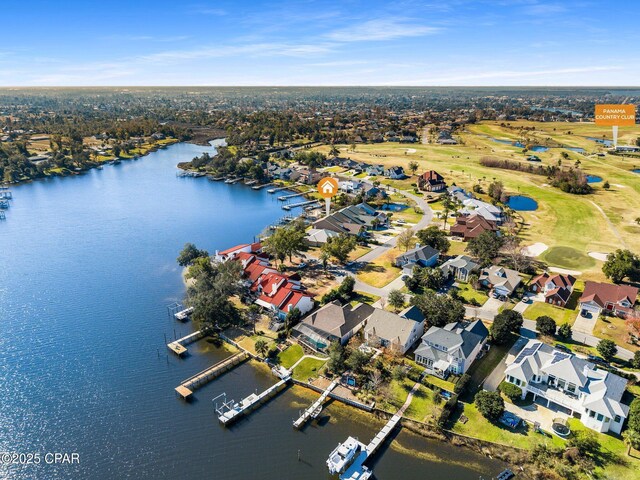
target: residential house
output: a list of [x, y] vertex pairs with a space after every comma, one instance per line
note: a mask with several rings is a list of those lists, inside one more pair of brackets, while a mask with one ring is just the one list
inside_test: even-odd
[[450, 227], [451, 236], [460, 237], [465, 241], [467, 241], [477, 237], [481, 234], [488, 231], [498, 232], [499, 230], [496, 222], [494, 222], [487, 220], [481, 216], [477, 215], [470, 216], [466, 215], [461, 215], [456, 218], [456, 223]]
[[535, 293], [544, 295], [545, 303], [547, 303], [562, 307], [565, 307], [572, 294], [576, 278], [570, 275], [564, 274], [552, 274], [545, 272], [532, 279], [529, 285], [529, 290]]
[[415, 351], [415, 362], [425, 366], [428, 372], [442, 378], [446, 378], [449, 373], [460, 375], [464, 374], [476, 358], [487, 340], [489, 332], [480, 319], [473, 322], [453, 322], [441, 328], [433, 326], [426, 332], [422, 338], [420, 346]]
[[499, 266], [494, 265], [489, 267], [482, 269], [479, 276], [479, 283], [489, 288], [494, 290], [497, 294], [505, 296], [511, 296], [522, 281], [522, 278], [517, 271]]
[[624, 318], [632, 312], [638, 295], [638, 288], [633, 287], [626, 285], [619, 285], [587, 281], [582, 295], [579, 300], [581, 311], [587, 311], [597, 317], [603, 312]]
[[396, 167], [391, 167], [385, 170], [384, 171], [384, 176], [388, 177], [391, 179], [402, 179], [406, 178], [406, 175], [403, 169], [403, 167], [399, 166], [394, 166]]
[[380, 188], [367, 183], [363, 183], [363, 188], [364, 194], [366, 199], [375, 199], [378, 197], [387, 198], [387, 194], [384, 190]]
[[316, 350], [323, 351], [333, 342], [337, 341], [344, 345], [356, 333], [363, 327], [365, 322], [373, 313], [375, 307], [360, 303], [355, 305], [347, 304], [343, 306], [337, 300], [327, 304], [304, 318], [292, 329], [292, 336], [302, 343]]
[[453, 278], [460, 281], [468, 282], [470, 275], [478, 270], [480, 266], [471, 257], [464, 255], [460, 255], [456, 257], [448, 260], [439, 267], [447, 278]]
[[490, 222], [500, 225], [503, 221], [503, 209], [497, 206], [474, 198], [464, 198], [461, 202], [464, 208], [459, 212], [463, 215], [468, 216], [479, 216]]
[[284, 319], [289, 312], [296, 308], [304, 315], [313, 309], [314, 305], [313, 295], [305, 291], [301, 285], [298, 278], [287, 276], [274, 272], [269, 272], [261, 275], [252, 286], [251, 290], [256, 293], [258, 297], [255, 303], [275, 314], [279, 319]]
[[434, 170], [429, 170], [431, 171], [426, 172], [419, 176], [417, 181], [418, 187], [421, 190], [432, 192], [439, 192], [445, 190], [447, 187], [443, 177]]
[[227, 249], [222, 251], [215, 250], [214, 260], [221, 262], [233, 259], [239, 254], [243, 252], [246, 253], [251, 253], [258, 254], [262, 252], [263, 248], [261, 242], [257, 242], [249, 244], [241, 244]]
[[572, 354], [561, 351], [532, 338], [508, 366], [505, 371], [506, 381], [521, 387], [523, 400], [529, 392], [533, 394], [534, 401], [538, 398], [545, 399], [548, 407], [553, 404], [553, 411], [559, 410], [578, 418], [587, 427], [600, 432], [613, 432], [620, 435], [625, 418], [628, 416], [629, 407], [621, 402], [628, 380], [600, 368], [588, 361]]
[[344, 180], [339, 182], [339, 189], [346, 193], [356, 193], [363, 187], [363, 183], [357, 180]]
[[370, 165], [366, 167], [365, 171], [367, 175], [372, 176], [379, 176], [384, 175], [384, 170], [385, 170], [383, 165]]
[[368, 345], [375, 347], [382, 347], [399, 354], [404, 355], [420, 338], [424, 333], [425, 318], [417, 307], [412, 306], [397, 314], [385, 310], [376, 308], [373, 313], [368, 319], [364, 328], [364, 338]]
[[307, 233], [305, 237], [305, 241], [307, 245], [314, 247], [320, 247], [326, 243], [331, 238], [339, 236], [339, 233], [331, 230], [324, 229], [320, 229], [312, 228]]
[[396, 267], [403, 268], [403, 274], [411, 275], [415, 266], [424, 267], [433, 267], [436, 265], [439, 258], [439, 251], [427, 245], [423, 247], [419, 245], [414, 248], [396, 257], [394, 261]]
[[286, 180], [290, 180], [293, 173], [293, 171], [291, 168], [285, 167], [278, 167], [270, 171], [270, 173], [273, 179]]
[[386, 214], [379, 212], [372, 207], [365, 203], [349, 206], [320, 219], [313, 223], [313, 228], [331, 230], [338, 233], [343, 233], [355, 235], [364, 235], [367, 231], [376, 229], [379, 225], [387, 225], [389, 220]]

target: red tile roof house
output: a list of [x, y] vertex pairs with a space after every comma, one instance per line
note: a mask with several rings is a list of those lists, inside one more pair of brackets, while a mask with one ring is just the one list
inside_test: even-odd
[[585, 288], [580, 300], [580, 305], [581, 311], [585, 310], [597, 316], [604, 312], [624, 318], [632, 312], [639, 292], [638, 288], [633, 287], [626, 285], [619, 285], [588, 281], [585, 284]]
[[462, 237], [464, 241], [467, 241], [478, 236], [487, 231], [497, 231], [499, 230], [496, 223], [485, 219], [477, 215], [472, 216], [458, 216], [455, 224], [451, 226], [450, 231], [452, 236]]
[[576, 279], [572, 275], [558, 274], [550, 274], [546, 272], [532, 279], [529, 288], [533, 293], [544, 293], [545, 302], [556, 306], [565, 307], [571, 295]]
[[305, 291], [296, 276], [287, 276], [273, 272], [269, 272], [261, 275], [250, 289], [259, 295], [255, 303], [272, 312], [283, 320], [292, 309], [297, 308], [303, 315], [314, 309], [314, 303], [313, 296], [309, 293]]
[[438, 192], [444, 190], [447, 186], [445, 182], [443, 177], [435, 171], [431, 169], [431, 171], [426, 172], [419, 176], [417, 181], [418, 187], [421, 190], [432, 192]]
[[222, 251], [216, 251], [214, 257], [216, 261], [221, 261], [223, 262], [235, 258], [238, 254], [242, 252], [249, 253], [262, 253], [262, 246], [260, 242], [256, 242], [249, 244], [241, 244]]

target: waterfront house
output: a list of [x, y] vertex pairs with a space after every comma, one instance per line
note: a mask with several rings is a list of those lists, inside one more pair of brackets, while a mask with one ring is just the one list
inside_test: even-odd
[[633, 310], [638, 294], [638, 288], [633, 287], [626, 285], [619, 285], [590, 281], [585, 282], [585, 288], [580, 299], [580, 308], [583, 313], [585, 311], [597, 317], [603, 312], [608, 314], [626, 318]]
[[339, 182], [339, 189], [346, 193], [356, 193], [361, 190], [363, 185], [361, 181], [355, 180], [343, 180]]
[[395, 266], [406, 270], [405, 274], [411, 274], [414, 266], [425, 267], [434, 267], [437, 263], [440, 252], [428, 245], [424, 246], [419, 245], [396, 257], [394, 261]]
[[305, 241], [307, 245], [314, 247], [320, 247], [326, 243], [331, 238], [339, 236], [339, 233], [331, 230], [324, 229], [320, 229], [312, 228], [307, 233], [305, 237]]
[[534, 401], [538, 398], [546, 399], [547, 407], [578, 418], [587, 427], [600, 432], [612, 432], [620, 435], [625, 418], [628, 416], [629, 407], [621, 402], [627, 383], [625, 379], [598, 367], [594, 364], [572, 354], [561, 351], [532, 338], [507, 367], [505, 371], [505, 381], [521, 387], [523, 400], [528, 393], [532, 393]]
[[490, 221], [478, 215], [461, 215], [456, 218], [456, 223], [450, 227], [451, 236], [460, 237], [465, 241], [467, 241], [477, 237], [484, 232], [491, 231], [497, 232], [498, 228], [496, 222]]
[[411, 306], [397, 314], [381, 309], [376, 308], [373, 313], [369, 318], [364, 328], [364, 337], [367, 344], [376, 348], [380, 347], [385, 348], [395, 353], [404, 355], [420, 338], [424, 332], [425, 318], [417, 307]]
[[547, 303], [562, 307], [565, 307], [573, 291], [576, 278], [570, 275], [564, 274], [551, 274], [545, 272], [532, 279], [529, 285], [530, 291], [544, 296], [545, 303]]
[[478, 270], [480, 265], [470, 257], [465, 255], [460, 255], [456, 257], [448, 260], [439, 267], [443, 272], [446, 278], [460, 280], [458, 281], [468, 282], [470, 274]]
[[395, 166], [389, 168], [384, 171], [384, 176], [385, 176], [391, 179], [402, 179], [406, 178], [406, 175], [403, 169], [403, 167], [399, 166]]
[[248, 253], [258, 254], [262, 252], [262, 244], [259, 242], [255, 242], [250, 244], [240, 244], [222, 251], [215, 250], [214, 260], [221, 262], [233, 259], [239, 254], [243, 252]]
[[388, 219], [387, 215], [374, 209], [374, 208], [365, 203], [349, 206], [320, 219], [313, 223], [313, 228], [331, 230], [338, 233], [344, 233], [354, 235], [362, 235], [369, 231], [388, 224]]
[[441, 328], [433, 326], [422, 337], [420, 346], [415, 351], [415, 363], [425, 366], [428, 372], [441, 378], [446, 378], [449, 373], [460, 375], [464, 374], [476, 358], [487, 340], [489, 332], [480, 319], [473, 322], [453, 322]]
[[479, 216], [488, 221], [500, 225], [503, 220], [503, 209], [497, 206], [474, 198], [464, 198], [461, 202], [464, 208], [459, 212], [463, 215], [472, 217], [473, 216]]
[[337, 341], [344, 345], [356, 333], [363, 327], [366, 320], [372, 315], [375, 308], [367, 304], [359, 303], [355, 305], [347, 304], [343, 306], [337, 300], [326, 304], [304, 318], [292, 329], [292, 336], [301, 343], [315, 350], [324, 351], [332, 342]]
[[256, 303], [271, 312], [279, 318], [284, 319], [289, 312], [296, 308], [304, 315], [313, 309], [314, 305], [313, 295], [305, 291], [297, 278], [280, 274], [275, 272], [269, 272], [261, 275], [252, 286], [251, 290], [257, 294]]
[[418, 187], [421, 190], [432, 192], [439, 192], [445, 190], [447, 186], [442, 176], [434, 170], [429, 170], [431, 171], [426, 172], [419, 176], [417, 181]]
[[520, 284], [522, 282], [522, 278], [517, 271], [499, 266], [495, 265], [482, 269], [479, 276], [479, 283], [493, 290], [498, 294], [507, 297], [512, 295], [515, 290]]

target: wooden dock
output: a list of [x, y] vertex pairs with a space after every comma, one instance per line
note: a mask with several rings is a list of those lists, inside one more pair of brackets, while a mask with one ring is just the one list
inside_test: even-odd
[[315, 413], [322, 409], [322, 405], [331, 392], [335, 387], [338, 383], [338, 379], [334, 380], [314, 403], [304, 411], [304, 412], [298, 419], [293, 422], [293, 427], [297, 429], [301, 428], [310, 418], [315, 418], [314, 415], [317, 416]]
[[193, 307], [189, 307], [187, 308], [182, 310], [174, 314], [174, 318], [179, 321], [183, 322], [187, 321], [190, 317], [191, 314], [193, 313], [194, 309]]
[[308, 200], [310, 201], [306, 201], [293, 204], [285, 205], [282, 206], [283, 209], [288, 211], [294, 208], [301, 207], [316, 205], [320, 205], [320, 203], [316, 200]]
[[281, 380], [261, 393], [259, 394], [251, 394], [238, 403], [235, 404], [226, 411], [219, 411], [218, 419], [222, 425], [227, 426], [264, 403], [283, 389], [288, 384], [291, 379], [289, 372]]
[[252, 189], [255, 190], [259, 190], [266, 187], [273, 185], [273, 183], [265, 183], [267, 184], [256, 185], [252, 186]]
[[186, 399], [192, 395], [194, 391], [210, 381], [243, 362], [250, 357], [245, 351], [238, 353], [219, 362], [189, 378], [183, 381], [180, 386], [176, 387], [176, 392]]
[[278, 200], [281, 201], [285, 201], [289, 199], [305, 195], [313, 192], [313, 190], [309, 190], [305, 192], [303, 192], [295, 193], [278, 197]]
[[167, 347], [177, 355], [180, 356], [187, 352], [186, 345], [190, 344], [198, 340], [204, 336], [204, 333], [200, 330], [192, 333], [173, 342], [168, 343]]
[[290, 189], [292, 187], [287, 186], [284, 186], [280, 187], [272, 188], [268, 190], [267, 189], [268, 193], [272, 194], [282, 190]]

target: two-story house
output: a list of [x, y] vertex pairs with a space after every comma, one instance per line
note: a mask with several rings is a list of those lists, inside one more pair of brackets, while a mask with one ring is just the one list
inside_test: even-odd
[[448, 260], [439, 267], [443, 272], [446, 278], [459, 280], [464, 282], [468, 282], [470, 274], [479, 270], [480, 265], [470, 257], [465, 255], [461, 255]]
[[582, 295], [580, 299], [580, 305], [581, 311], [585, 311], [597, 317], [603, 312], [624, 318], [632, 312], [638, 295], [638, 288], [633, 287], [626, 285], [619, 285], [587, 281]]
[[570, 275], [564, 274], [552, 274], [546, 272], [533, 278], [529, 285], [529, 290], [535, 293], [544, 295], [545, 303], [552, 304], [558, 306], [565, 307], [572, 293], [576, 278]]
[[373, 313], [369, 318], [364, 329], [364, 337], [367, 344], [376, 347], [382, 347], [400, 354], [405, 354], [420, 338], [424, 333], [425, 318], [416, 306], [410, 306], [398, 314], [376, 308]]
[[395, 166], [389, 168], [384, 171], [384, 176], [385, 176], [391, 179], [402, 179], [406, 178], [406, 174], [401, 166]]
[[621, 402], [627, 383], [626, 379], [599, 368], [594, 364], [574, 355], [560, 351], [535, 339], [531, 339], [508, 366], [505, 371], [505, 381], [521, 387], [523, 400], [528, 393], [532, 393], [534, 401], [538, 398], [546, 399], [547, 406], [580, 419], [585, 426], [599, 432], [609, 432], [620, 433], [625, 419], [628, 415], [629, 407]]
[[498, 294], [504, 296], [511, 296], [522, 281], [520, 274], [514, 270], [499, 266], [494, 265], [489, 267], [482, 269], [479, 276], [479, 282], [483, 285], [493, 290]]
[[465, 373], [476, 358], [486, 342], [489, 332], [480, 319], [470, 323], [466, 322], [455, 322], [448, 324], [444, 327], [432, 327], [422, 336], [421, 344], [415, 351], [415, 362], [425, 366], [428, 372], [444, 379], [451, 373], [460, 375]]

